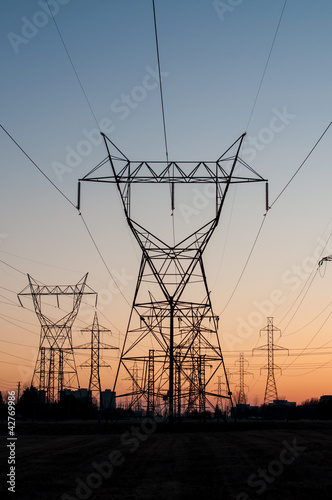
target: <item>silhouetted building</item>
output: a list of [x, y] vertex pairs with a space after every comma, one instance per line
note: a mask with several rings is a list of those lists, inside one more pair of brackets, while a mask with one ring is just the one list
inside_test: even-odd
[[108, 389], [107, 389], [101, 392], [101, 403], [103, 408], [112, 411], [116, 409], [116, 393]]
[[287, 406], [296, 407], [296, 402], [290, 402], [287, 400], [283, 400], [277, 399], [279, 400], [273, 400], [273, 403], [269, 403], [269, 406]]
[[319, 400], [319, 403], [326, 404], [330, 403], [331, 400], [332, 402], [332, 395], [322, 395]]
[[86, 388], [82, 388], [78, 390], [64, 389], [63, 393], [64, 392], [67, 396], [71, 395], [73, 396], [78, 400], [86, 400], [88, 397], [88, 391]]

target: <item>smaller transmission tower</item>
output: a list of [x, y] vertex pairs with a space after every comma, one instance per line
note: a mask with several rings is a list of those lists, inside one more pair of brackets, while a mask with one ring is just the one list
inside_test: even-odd
[[253, 355], [255, 350], [268, 350], [268, 364], [261, 368], [261, 371], [266, 368], [268, 371], [267, 380], [265, 393], [264, 400], [264, 405], [271, 403], [275, 400], [278, 400], [277, 388], [275, 378], [275, 370], [281, 370], [281, 368], [274, 363], [274, 352], [277, 351], [284, 350], [288, 351], [288, 349], [278, 346], [274, 344], [274, 333], [277, 332], [281, 335], [281, 331], [273, 325], [273, 317], [267, 317], [267, 326], [260, 330], [260, 336], [263, 332], [267, 332], [267, 338], [268, 342], [266, 345], [253, 349]]
[[82, 333], [91, 333], [91, 342], [77, 347], [74, 349], [90, 349], [91, 351], [90, 359], [79, 366], [84, 367], [91, 367], [88, 391], [88, 395], [92, 398], [93, 395], [98, 395], [100, 410], [103, 407], [101, 390], [100, 371], [100, 367], [111, 367], [101, 359], [100, 351], [106, 349], [119, 349], [116, 347], [111, 345], [105, 344], [101, 342], [101, 334], [106, 333], [113, 333], [99, 324], [98, 319], [97, 312], [95, 312], [93, 323], [90, 327], [81, 330]]
[[[31, 384], [37, 387], [41, 395], [46, 396], [46, 403], [53, 403], [57, 401], [59, 393], [65, 389], [75, 390], [80, 389], [72, 341], [72, 327], [78, 313], [83, 296], [88, 294], [98, 296], [86, 283], [88, 272], [76, 285], [54, 285], [50, 286], [39, 283], [28, 274], [28, 286], [18, 294], [18, 300], [23, 308], [21, 297], [32, 296], [35, 311], [41, 326], [39, 349]], [[45, 297], [55, 300], [55, 304], [60, 312], [60, 300], [65, 299], [70, 300], [69, 312], [64, 311], [65, 315], [56, 320], [45, 314], [44, 307], [51, 304], [42, 303]]]
[[236, 387], [239, 387], [239, 392], [237, 404], [246, 404], [246, 400], [245, 387], [249, 387], [244, 383], [244, 379], [245, 375], [254, 375], [251, 373], [246, 371], [246, 367], [247, 368], [249, 363], [244, 357], [244, 353], [241, 352], [237, 361], [235, 361], [235, 364], [239, 366], [239, 371], [234, 373], [235, 375], [239, 375], [240, 381], [239, 385]]

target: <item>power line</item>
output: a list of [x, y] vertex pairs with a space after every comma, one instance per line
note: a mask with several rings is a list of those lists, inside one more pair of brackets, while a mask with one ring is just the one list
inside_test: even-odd
[[[304, 294], [299, 303], [292, 316], [285, 327], [284, 327], [283, 331], [286, 331], [298, 311], [304, 300], [317, 274], [317, 269], [316, 271], [312, 276], [311, 280], [309, 283], [309, 285], [304, 293]], [[280, 324], [284, 320], [295, 304], [296, 302], [300, 297], [306, 286], [311, 275], [309, 275], [309, 277], [304, 284], [298, 296], [287, 312], [284, 316], [279, 322]]]
[[[21, 271], [13, 266], [0, 259], [0, 262], [5, 265], [22, 274], [25, 276], [25, 273]], [[2, 286], [1, 288], [3, 288]]]
[[274, 36], [270, 50], [268, 56], [263, 72], [259, 85], [250, 114], [246, 129], [247, 130], [249, 126], [253, 113], [255, 107], [257, 102], [258, 98], [265, 76], [266, 72], [271, 56], [274, 46], [279, 29], [282, 19], [284, 12], [286, 6], [287, 0], [285, 0], [279, 20]]
[[272, 208], [273, 206], [287, 188], [292, 181], [298, 173], [305, 163], [317, 146], [324, 136], [328, 130], [332, 123], [332, 121], [331, 121], [322, 134], [313, 147], [293, 175], [279, 194], [275, 199], [269, 208]]
[[81, 212], [79, 212], [79, 214], [86, 229], [98, 253], [101, 259], [111, 278], [112, 278], [120, 293], [129, 306], [131, 307], [131, 305], [123, 293], [121, 289], [115, 280], [98, 246]]
[[252, 254], [256, 245], [263, 226], [266, 219], [266, 214], [265, 214], [259, 228], [252, 246], [249, 253], [244, 266], [242, 270], [234, 288], [226, 304], [218, 316], [222, 315], [225, 310], [233, 297], [244, 274]]
[[[14, 301], [8, 302], [0, 301], [0, 303], [4, 304], [8, 306], [20, 307], [19, 305], [13, 302]], [[1, 296], [3, 297], [2, 294]], [[11, 299], [6, 299], [9, 300]], [[4, 298], [6, 298], [5, 296]]]
[[30, 361], [29, 359], [18, 356], [5, 352], [1, 350], [0, 349], [0, 353], [13, 357], [21, 359], [29, 362]]
[[[38, 170], [52, 185], [70, 204], [73, 207], [77, 210], [77, 207], [53, 182], [43, 171], [31, 158], [7, 131], [0, 123], [0, 126], [15, 144], [23, 153]], [[119, 286], [113, 276], [106, 263], [85, 221], [80, 211], [79, 212], [85, 227], [97, 250], [97, 251], [101, 258], [109, 274], [113, 280], [126, 302], [131, 306], [131, 305], [126, 298], [122, 292]], [[0, 261], [1, 262], [17, 271], [25, 276], [25, 273], [10, 265], [1, 260]]]
[[[277, 36], [287, 2], [287, 0], [285, 0], [279, 20], [274, 36], [270, 50], [268, 56], [263, 72], [259, 85], [254, 101], [250, 114], [246, 128], [247, 131], [257, 102], [258, 98], [263, 82], [271, 56]], [[264, 218], [262, 223], [254, 242], [253, 246], [250, 251], [248, 258], [232, 293], [222, 312], [223, 313], [226, 308], [231, 300], [239, 284], [244, 273], [253, 251], [260, 233], [262, 226], [264, 222]], [[231, 216], [233, 211], [233, 207], [232, 205]], [[220, 264], [219, 270], [217, 274], [219, 274], [221, 263]]]
[[[17, 366], [17, 363], [9, 362], [1, 360], [1, 363], [4, 364], [8, 364]], [[30, 368], [32, 367], [29, 365], [24, 365], [20, 364], [20, 366]]]
[[1, 314], [2, 317], [11, 318], [9, 319], [14, 319], [14, 320], [24, 324], [32, 326], [37, 326], [34, 323], [30, 323], [23, 320], [19, 320], [15, 318], [13, 318], [10, 316], [3, 314]]
[[6, 343], [20, 346], [25, 347], [34, 348], [37, 346], [23, 344], [19, 343], [16, 343], [14, 342], [1, 339], [0, 338], [0, 342], [2, 342]]
[[283, 337], [287, 337], [295, 334], [309, 326], [312, 323], [319, 317], [320, 317], [323, 312], [329, 307], [331, 306], [332, 302], [332, 301], [328, 303], [321, 312], [317, 315], [308, 323], [302, 327], [295, 331], [289, 334], [285, 335], [283, 335]]
[[21, 151], [29, 160], [38, 170], [52, 185], [74, 208], [76, 208], [75, 204], [69, 199], [43, 171], [32, 159], [18, 143], [9, 133], [0, 123], [0, 126], [2, 129], [7, 135]]
[[[325, 363], [316, 368], [313, 369], [308, 372], [294, 375], [283, 375], [286, 377], [295, 377], [307, 375], [316, 371], [319, 369], [321, 369], [326, 366], [326, 365], [331, 364], [332, 358]], [[331, 369], [332, 367], [332, 366], [330, 367]]]
[[332, 311], [331, 311], [318, 330], [307, 344], [303, 349], [301, 353], [297, 355], [295, 359], [292, 362], [285, 366], [284, 370], [285, 369], [289, 368], [305, 351], [308, 347], [310, 345], [320, 332], [332, 313]]
[[55, 26], [60, 38], [71, 65], [82, 92], [89, 108], [98, 128], [100, 131], [100, 128], [96, 117], [91, 105], [78, 74], [68, 50], [64, 40], [62, 36], [58, 26], [53, 15], [53, 13], [49, 6], [49, 4], [48, 0], [47, 0], [47, 4], [52, 18]]
[[9, 301], [12, 303], [6, 302], [6, 305], [16, 305], [14, 306], [19, 307], [19, 305], [7, 297], [1, 294], [0, 293], [0, 297], [1, 297], [7, 300], [8, 301]]
[[[260, 234], [264, 223], [269, 211], [274, 205], [279, 198], [292, 181], [307, 160], [318, 145], [321, 140], [324, 136], [332, 123], [331, 121], [330, 123], [324, 131], [304, 160], [293, 175], [286, 185], [279, 194], [273, 202], [268, 208], [267, 206], [267, 212], [264, 214], [263, 219], [250, 251], [248, 257], [242, 270], [238, 280], [232, 292], [230, 297], [227, 302], [220, 314], [221, 315], [223, 313], [230, 302], [241, 280], [246, 269], [252, 254], [255, 247]], [[309, 286], [311, 286], [311, 282]]]
[[161, 101], [162, 118], [163, 124], [164, 140], [165, 144], [166, 158], [168, 164], [168, 150], [167, 139], [166, 128], [165, 115], [164, 108], [163, 91], [162, 87], [161, 70], [160, 63], [159, 48], [158, 43], [157, 24], [156, 19], [155, 4], [154, 0], [152, 0], [153, 9], [154, 23], [155, 35], [155, 39], [157, 58], [158, 67], [159, 81], [159, 85]]
[[[161, 69], [159, 52], [159, 48], [157, 28], [156, 13], [155, 8], [155, 4], [154, 0], [152, 0], [153, 12], [154, 24], [155, 36], [155, 40], [157, 59], [158, 70], [159, 80], [159, 84], [161, 103], [162, 118], [165, 148], [166, 158], [167, 166], [169, 162], [168, 151], [168, 147], [166, 129], [166, 125], [164, 105], [163, 90], [162, 86]], [[173, 244], [175, 247], [175, 230], [174, 207], [175, 209], [174, 200], [174, 183], [171, 183], [170, 187], [171, 205], [172, 226], [173, 240]], [[174, 164], [172, 167], [172, 174], [174, 178]]]
[[[1, 253], [4, 253], [13, 257], [24, 260], [30, 262], [31, 262], [48, 267], [56, 269], [65, 270], [63, 271], [73, 272], [78, 274], [82, 274], [82, 271], [75, 271], [72, 269], [65, 268], [47, 263], [39, 261], [25, 257], [20, 256], [3, 250], [0, 250]], [[0, 261], [1, 263], [1, 259]]]
[[[299, 298], [300, 298], [303, 292], [304, 292], [304, 294], [292, 316], [285, 328], [283, 329], [284, 333], [289, 326], [293, 319], [303, 302], [317, 274], [317, 270], [313, 269], [309, 275], [298, 295], [291, 306], [288, 310], [287, 312], [280, 321], [279, 323], [282, 323], [294, 306]], [[328, 243], [331, 237], [331, 233], [330, 235], [324, 246], [321, 251], [319, 256], [318, 261], [323, 254]], [[305, 292], [304, 291], [308, 283], [309, 282], [309, 284]], [[311, 279], [310, 283], [309, 281], [310, 277]], [[312, 274], [312, 279], [311, 277]]]
[[9, 323], [15, 326], [24, 330], [28, 331], [28, 332], [33, 334], [39, 336], [37, 333], [30, 330], [22, 326], [18, 325], [15, 323], [6, 319], [1, 315], [0, 314], [0, 318], [4, 321]]

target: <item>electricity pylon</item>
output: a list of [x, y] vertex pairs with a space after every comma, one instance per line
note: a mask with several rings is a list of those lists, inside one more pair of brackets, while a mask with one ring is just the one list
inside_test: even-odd
[[[219, 222], [227, 192], [232, 183], [267, 182], [238, 157], [245, 134], [241, 135], [216, 161], [161, 162], [131, 161], [102, 133], [108, 156], [79, 181], [77, 209], [80, 209], [81, 182], [115, 183], [120, 194], [127, 223], [142, 251], [142, 257], [131, 311], [118, 367], [115, 384], [122, 383], [125, 373], [133, 377], [131, 366], [136, 360], [140, 373], [145, 375], [134, 383], [135, 392], [145, 403], [145, 408], [159, 408], [162, 403], [172, 423], [174, 413], [182, 406], [201, 412], [208, 407], [215, 409], [212, 400], [222, 398], [232, 401], [218, 333], [218, 318], [213, 311], [202, 256]], [[214, 192], [215, 212], [214, 217], [177, 243], [173, 232], [173, 243], [164, 242], [164, 235], [158, 236], [132, 218], [132, 189], [135, 184], [153, 184], [166, 187], [170, 193], [172, 214], [174, 223], [175, 190], [194, 184], [212, 186]], [[224, 377], [226, 390], [219, 396], [212, 387], [214, 378], [220, 374]], [[155, 216], [156, 210], [161, 203], [159, 198], [157, 204], [151, 208], [150, 215]], [[249, 172], [247, 177], [242, 175], [239, 166]], [[208, 375], [205, 369], [206, 363], [211, 367]], [[164, 225], [159, 221], [158, 227], [163, 229]]]
[[274, 333], [277, 332], [281, 335], [281, 331], [273, 325], [273, 317], [267, 317], [267, 326], [260, 330], [260, 336], [263, 332], [267, 332], [267, 338], [268, 342], [266, 345], [253, 349], [253, 355], [255, 350], [267, 350], [268, 354], [268, 364], [261, 368], [261, 370], [266, 369], [268, 370], [266, 387], [265, 391], [264, 400], [264, 405], [271, 403], [275, 400], [278, 400], [278, 396], [275, 378], [275, 370], [280, 370], [281, 373], [281, 368], [274, 363], [274, 352], [284, 350], [288, 351], [288, 349], [275, 345], [274, 340]]
[[[83, 296], [88, 294], [97, 295], [94, 291], [86, 285], [88, 273], [75, 285], [61, 285], [49, 286], [40, 284], [28, 274], [29, 285], [24, 290], [18, 294], [18, 300], [23, 308], [21, 297], [28, 296], [32, 297], [33, 302], [36, 314], [41, 325], [41, 329], [39, 349], [31, 384], [36, 386], [40, 392], [46, 396], [46, 402], [51, 403], [56, 401], [60, 392], [65, 389], [72, 389], [76, 390], [80, 389], [72, 341], [72, 327], [78, 313]], [[43, 305], [42, 298], [49, 297], [56, 298], [56, 305], [60, 310], [60, 300], [64, 297], [72, 297], [72, 309], [57, 321], [55, 321], [42, 312]]]
[[235, 387], [239, 387], [238, 404], [246, 404], [246, 400], [245, 387], [249, 387], [244, 383], [244, 379], [245, 375], [254, 375], [251, 373], [246, 371], [245, 369], [248, 365], [248, 361], [244, 358], [244, 353], [241, 352], [237, 361], [235, 361], [235, 364], [239, 366], [239, 370], [240, 371], [232, 373], [235, 375], [239, 375], [240, 383]]
[[104, 362], [101, 358], [100, 350], [109, 349], [113, 350], [118, 348], [114, 346], [101, 342], [101, 335], [105, 333], [113, 333], [99, 324], [97, 312], [95, 312], [93, 323], [90, 327], [81, 330], [81, 333], [91, 333], [91, 339], [90, 343], [85, 344], [75, 347], [75, 349], [91, 349], [90, 359], [79, 365], [82, 367], [91, 367], [90, 376], [88, 389], [88, 393], [90, 397], [98, 395], [100, 409], [103, 409], [102, 396], [101, 392], [102, 392], [100, 376], [100, 367], [110, 367], [110, 365]]

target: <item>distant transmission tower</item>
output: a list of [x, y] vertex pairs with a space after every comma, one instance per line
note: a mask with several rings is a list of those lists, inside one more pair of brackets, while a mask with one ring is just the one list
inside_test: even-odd
[[245, 387], [249, 387], [244, 383], [244, 379], [245, 375], [252, 375], [252, 373], [246, 371], [245, 369], [248, 365], [248, 361], [244, 358], [244, 353], [240, 353], [239, 358], [234, 364], [238, 364], [239, 368], [239, 372], [235, 372], [234, 374], [239, 375], [240, 381], [239, 385], [236, 387], [239, 387], [238, 404], [246, 404], [246, 400]]
[[[39, 349], [31, 384], [36, 386], [39, 391], [46, 396], [46, 402], [51, 403], [56, 401], [60, 392], [65, 389], [80, 389], [72, 342], [72, 326], [78, 314], [83, 295], [89, 294], [96, 295], [94, 291], [86, 285], [87, 273], [76, 285], [54, 286], [41, 285], [28, 274], [29, 285], [21, 292], [18, 295], [19, 302], [23, 306], [21, 299], [24, 296], [31, 296], [33, 301], [36, 314], [41, 325], [41, 329]], [[72, 309], [57, 321], [50, 318], [42, 312], [42, 297], [55, 297], [57, 306], [60, 310], [60, 299], [64, 297], [72, 297]]]
[[[133, 387], [135, 395], [133, 402], [142, 399], [146, 412], [152, 413], [163, 404], [171, 423], [174, 415], [181, 413], [182, 408], [190, 412], [203, 412], [208, 408], [215, 409], [214, 400], [223, 398], [232, 401], [218, 333], [218, 318], [213, 311], [202, 256], [219, 222], [226, 195], [231, 183], [267, 182], [239, 158], [239, 154], [244, 138], [244, 134], [229, 147], [226, 152], [215, 161], [160, 162], [131, 161], [103, 134], [108, 157], [89, 172], [79, 183], [77, 208], [80, 209], [80, 187], [82, 182], [113, 183], [117, 185], [129, 227], [143, 252], [131, 311], [116, 377], [116, 384], [132, 373], [131, 368], [135, 360], [143, 377], [135, 380]], [[146, 187], [149, 183], [164, 188], [164, 193], [170, 198], [172, 219], [174, 225], [175, 189], [182, 190], [194, 184], [211, 188], [214, 194], [213, 217], [188, 236], [182, 234], [178, 244], [173, 230], [173, 242], [166, 243], [164, 233], [158, 236], [132, 218], [132, 189], [140, 184]], [[225, 390], [219, 395], [213, 389], [214, 378], [221, 374], [225, 381]], [[152, 197], [148, 200], [158, 200], [158, 204], [151, 207], [150, 218], [156, 217], [156, 211], [163, 198]], [[158, 228], [164, 231], [164, 223], [159, 219]], [[207, 364], [210, 368], [208, 375], [206, 370]], [[241, 175], [244, 169], [248, 176]]]
[[79, 366], [84, 367], [91, 367], [88, 391], [89, 397], [95, 396], [101, 409], [103, 408], [102, 400], [100, 374], [100, 367], [111, 367], [101, 359], [100, 351], [106, 349], [118, 349], [117, 347], [101, 342], [101, 334], [106, 333], [111, 333], [111, 331], [99, 325], [97, 313], [96, 311], [94, 316], [93, 325], [80, 331], [83, 333], [91, 333], [91, 342], [74, 348], [77, 349], [90, 349], [91, 351], [90, 359]]
[[281, 370], [281, 368], [274, 363], [274, 353], [277, 349], [277, 351], [284, 350], [288, 351], [288, 349], [278, 346], [274, 344], [274, 333], [277, 332], [280, 334], [281, 332], [278, 328], [273, 325], [273, 317], [268, 317], [267, 320], [268, 321], [267, 326], [260, 330], [260, 336], [263, 332], [267, 332], [267, 338], [268, 342], [266, 345], [253, 349], [253, 353], [257, 350], [268, 350], [268, 364], [261, 368], [261, 371], [266, 368], [268, 371], [267, 380], [265, 393], [264, 400], [264, 405], [271, 403], [275, 400], [278, 400], [277, 388], [275, 378], [275, 370]]

